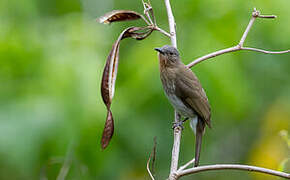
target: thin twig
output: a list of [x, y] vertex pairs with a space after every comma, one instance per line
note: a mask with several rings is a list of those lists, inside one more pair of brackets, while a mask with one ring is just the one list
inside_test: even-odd
[[242, 47], [241, 50], [246, 50], [259, 52], [267, 54], [280, 54], [289, 53], [290, 51], [290, 50], [278, 51], [271, 51], [265, 50], [254, 48], [246, 47]]
[[215, 165], [209, 165], [196, 167], [188, 169], [182, 171], [178, 171], [176, 174], [177, 178], [190, 174], [192, 174], [204, 171], [217, 170], [223, 170], [232, 169], [241, 170], [258, 172], [281, 177], [290, 179], [290, 174], [288, 173], [277, 171], [260, 167], [246, 165], [232, 164], [217, 164]]
[[145, 22], [146, 24], [150, 26], [151, 25], [143, 15], [141, 15], [141, 17]]
[[[141, 17], [145, 22], [148, 26], [150, 28], [153, 30], [156, 30], [169, 37], [170, 38], [171, 38], [171, 34], [170, 34], [164, 30], [158, 27], [156, 21], [156, 20], [151, 4], [149, 0], [148, 1], [148, 3], [145, 3], [144, 0], [142, 0], [142, 2], [144, 9], [144, 13], [146, 17], [147, 17], [149, 21], [147, 21], [147, 19], [143, 16], [141, 14]], [[148, 12], [150, 12], [152, 16], [152, 19], [151, 18], [151, 17]], [[153, 19], [153, 22], [152, 20]]]
[[[146, 167], [149, 174], [152, 180], [154, 180], [154, 172], [155, 166], [156, 150], [157, 144], [156, 137], [154, 137], [154, 145], [149, 157], [147, 163]], [[152, 158], [152, 163], [151, 170], [150, 169], [150, 162]], [[151, 171], [152, 170], [152, 173]]]
[[223, 54], [236, 51], [240, 50], [240, 47], [239, 46], [236, 46], [232, 47], [225, 49], [220, 50], [206, 55], [199, 58], [195, 60], [186, 66], [190, 68], [203, 61], [217, 56]]
[[151, 7], [150, 12], [151, 15], [153, 20], [152, 20], [154, 25], [157, 26], [156, 20], [152, 6], [150, 0], [148, 0], [148, 3], [150, 7]]
[[246, 29], [244, 32], [242, 37], [239, 43], [239, 46], [242, 47], [247, 36], [255, 20], [256, 20], [256, 16], [252, 16]]
[[153, 153], [152, 158], [151, 168], [153, 176], [155, 173], [155, 167], [156, 155], [157, 143], [157, 139], [156, 141], [157, 137], [155, 135], [153, 142], [154, 140], [154, 144], [152, 152]]
[[170, 34], [157, 26], [154, 26], [153, 29], [158, 31], [167, 36], [170, 38], [172, 36]]
[[144, 2], [144, 0], [142, 0], [142, 2], [144, 9], [144, 13], [150, 22], [150, 24], [153, 24], [153, 21], [152, 21], [150, 16], [148, 12], [150, 9], [151, 8], [153, 7], [149, 7], [149, 4]]
[[260, 15], [257, 17], [262, 18], [269, 18], [267, 19], [277, 18], [277, 16], [275, 15]]
[[190, 68], [203, 61], [217, 56], [220, 55], [231, 52], [242, 50], [246, 50], [260, 52], [268, 54], [278, 54], [289, 53], [290, 51], [290, 50], [278, 51], [269, 51], [255, 48], [247, 47], [243, 47], [244, 43], [249, 32], [253, 25], [253, 24], [257, 18], [276, 18], [276, 16], [274, 15], [260, 15], [260, 12], [256, 10], [256, 8], [255, 7], [252, 13], [252, 16], [247, 27], [242, 36], [238, 45], [228, 48], [211, 53], [196, 59], [186, 66]]
[[179, 172], [180, 172], [185, 169], [190, 165], [194, 163], [195, 162], [195, 158], [194, 158], [188, 162], [184, 165], [179, 168], [178, 171]]
[[150, 170], [150, 166], [149, 168], [151, 157], [151, 153], [150, 156], [147, 162], [146, 168], [148, 173], [149, 173], [150, 176], [152, 180], [155, 180], [153, 175], [152, 174]]

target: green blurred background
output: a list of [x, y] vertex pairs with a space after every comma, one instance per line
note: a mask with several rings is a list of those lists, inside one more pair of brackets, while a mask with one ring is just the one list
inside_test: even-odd
[[[153, 48], [170, 43], [169, 39], [156, 31], [150, 37], [142, 41], [127, 39], [121, 42], [119, 71], [112, 109], [115, 119], [115, 134], [108, 148], [102, 152], [100, 145], [100, 139], [106, 116], [106, 110], [100, 95], [100, 80], [105, 61], [113, 43], [124, 28], [133, 25], [142, 25], [141, 21], [128, 22], [103, 25], [96, 23], [95, 18], [114, 9], [128, 9], [143, 12], [141, 1], [123, 0], [80, 0], [52, 0], [48, 1], [36, 0], [1, 0], [0, 6], [0, 180], [56, 179], [65, 161], [69, 168], [66, 179], [113, 179], [128, 180], [149, 179], [145, 166], [153, 144], [153, 138], [157, 135], [157, 151], [156, 170], [158, 179], [165, 179], [169, 172], [172, 141], [172, 132], [173, 110], [163, 93], [159, 76], [157, 56]], [[230, 163], [239, 163], [256, 165], [274, 169], [278, 169], [282, 161], [289, 158], [289, 148], [279, 133], [283, 129], [289, 131], [290, 121], [290, 54], [278, 55], [267, 55], [255, 52], [237, 52], [220, 56], [202, 63], [193, 68], [207, 93], [211, 104], [213, 129], [206, 131], [201, 156], [201, 164]], [[248, 23], [252, 9], [256, 7], [264, 14], [274, 14], [279, 17], [275, 20], [265, 19], [256, 21], [244, 45], [272, 50], [282, 50], [290, 48], [290, 0], [267, 1], [263, 0], [246, 1], [242, 0], [172, 0], [172, 5], [177, 24], [178, 45], [184, 63], [189, 63], [195, 58], [220, 49], [235, 45], [239, 40]], [[237, 171], [212, 171], [189, 176], [183, 179], [260, 179], [280, 179], [259, 174]], [[182, 138], [180, 161], [182, 165], [194, 156], [194, 137], [187, 123]], [[167, 18], [163, 0], [151, 0], [159, 26], [167, 30]]]

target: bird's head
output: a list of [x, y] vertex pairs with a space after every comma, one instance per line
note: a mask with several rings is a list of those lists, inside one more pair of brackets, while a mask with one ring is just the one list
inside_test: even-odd
[[170, 65], [174, 65], [180, 62], [179, 52], [178, 51], [175, 47], [167, 45], [164, 46], [160, 48], [155, 48], [155, 50], [159, 52], [159, 56], [160, 64]]

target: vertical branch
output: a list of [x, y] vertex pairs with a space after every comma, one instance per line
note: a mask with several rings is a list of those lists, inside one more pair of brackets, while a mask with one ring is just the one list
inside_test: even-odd
[[[181, 132], [182, 130], [178, 125], [176, 128], [175, 126], [173, 133], [174, 131], [174, 138], [172, 152], [171, 166], [170, 171], [170, 178], [168, 179], [174, 179], [175, 174], [178, 168], [178, 163], [180, 147]], [[175, 122], [179, 122], [180, 120], [180, 116], [175, 110]]]
[[[177, 171], [178, 165], [179, 154], [180, 146], [181, 132], [181, 128], [179, 127], [175, 127], [174, 130], [174, 139], [172, 151], [171, 167], [170, 172], [169, 179], [172, 180], [176, 179], [175, 175]], [[177, 48], [176, 33], [176, 25], [169, 0], [164, 0], [168, 17], [169, 28], [171, 37], [170, 36], [171, 41], [171, 45]], [[175, 120], [173, 121], [177, 122], [181, 119], [180, 118], [179, 114], [175, 111]]]
[[172, 46], [176, 47], [177, 49], [176, 33], [176, 25], [172, 11], [171, 7], [170, 2], [169, 0], [165, 0], [165, 4], [167, 12], [168, 18], [169, 27], [170, 31], [171, 37], [170, 36]]

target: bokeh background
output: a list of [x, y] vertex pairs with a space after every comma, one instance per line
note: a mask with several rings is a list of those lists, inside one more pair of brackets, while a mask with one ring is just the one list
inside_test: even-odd
[[[115, 119], [115, 134], [108, 148], [102, 152], [100, 145], [100, 139], [106, 116], [106, 110], [100, 95], [100, 80], [105, 61], [113, 43], [124, 28], [133, 25], [143, 25], [142, 21], [127, 22], [104, 25], [96, 23], [96, 18], [113, 9], [128, 9], [143, 13], [141, 1], [123, 0], [60, 0], [43, 1], [39, 0], [1, 0], [0, 5], [0, 174], [0, 180], [53, 179], [67, 173], [66, 179], [113, 179], [128, 180], [149, 179], [145, 166], [150, 152], [153, 146], [153, 138], [157, 135], [157, 151], [156, 170], [158, 179], [165, 179], [169, 172], [172, 141], [172, 132], [173, 110], [163, 93], [159, 76], [157, 56], [153, 48], [170, 43], [169, 39], [156, 31], [150, 37], [142, 41], [127, 39], [121, 42], [119, 70], [112, 109]], [[289, 162], [282, 165], [290, 155], [285, 138], [281, 137], [281, 130], [285, 133], [289, 130], [290, 122], [290, 54], [278, 55], [267, 55], [255, 52], [236, 52], [217, 57], [197, 65], [193, 69], [198, 76], [209, 98], [212, 109], [212, 118], [213, 128], [206, 131], [201, 154], [201, 164], [230, 163], [242, 163], [289, 171]], [[263, 0], [246, 1], [242, 0], [172, 0], [172, 5], [177, 24], [178, 46], [184, 63], [188, 63], [198, 57], [214, 51], [234, 45], [238, 42], [249, 21], [252, 8], [256, 7], [264, 14], [274, 14], [278, 16], [277, 20], [265, 19], [256, 21], [244, 45], [272, 50], [284, 50], [290, 48], [290, 0], [267, 1]], [[224, 179], [252, 179], [257, 180], [280, 179], [259, 174], [239, 171], [212, 171], [189, 176], [183, 179]], [[182, 165], [194, 156], [194, 137], [187, 123], [182, 138], [180, 161]], [[163, 0], [151, 0], [160, 27], [168, 31], [166, 11]]]

